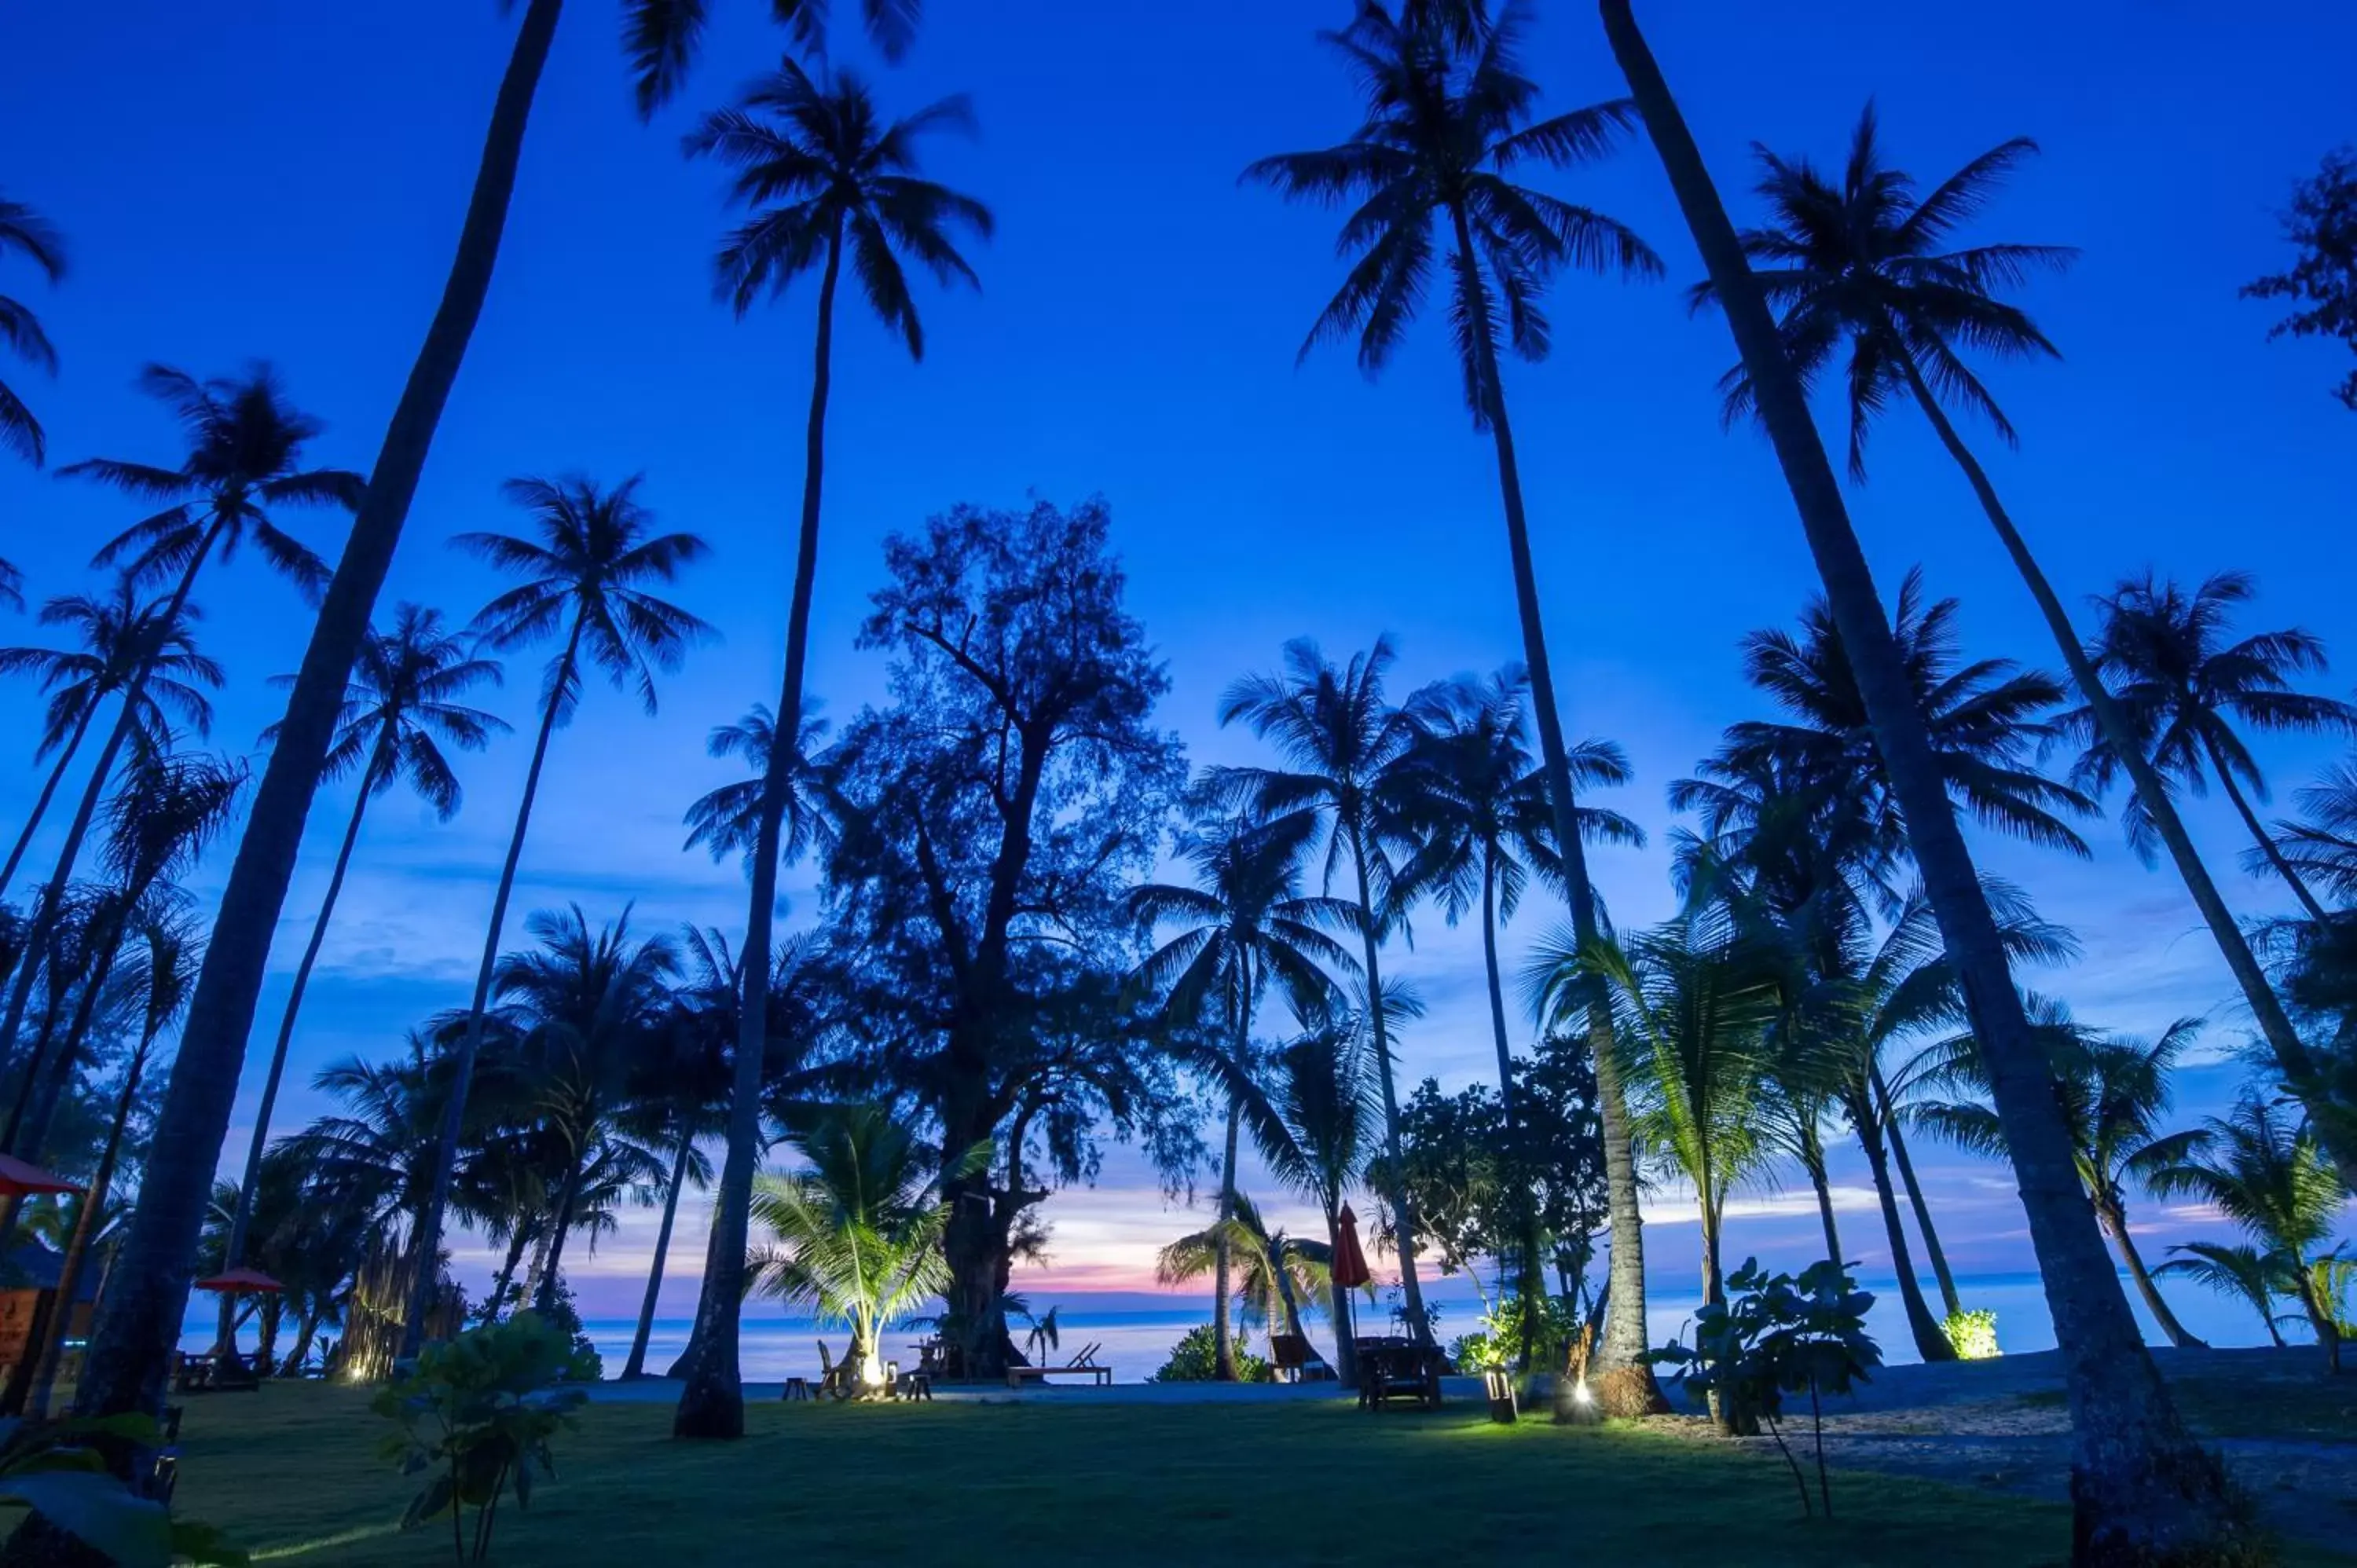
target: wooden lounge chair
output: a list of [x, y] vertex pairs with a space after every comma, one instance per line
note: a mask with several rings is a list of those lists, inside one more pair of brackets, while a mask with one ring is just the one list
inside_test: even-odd
[[1103, 1342], [1092, 1342], [1080, 1349], [1069, 1362], [1056, 1366], [1010, 1366], [1006, 1371], [1006, 1384], [1011, 1389], [1019, 1389], [1028, 1380], [1037, 1380], [1044, 1386], [1049, 1378], [1066, 1375], [1087, 1376], [1094, 1386], [1111, 1386], [1113, 1379], [1112, 1368], [1095, 1364], [1094, 1359]]
[[815, 1389], [821, 1396], [841, 1401], [849, 1399], [856, 1391], [853, 1383], [855, 1366], [849, 1359], [838, 1363], [834, 1360], [824, 1340], [819, 1340], [817, 1346], [822, 1367], [822, 1376]]

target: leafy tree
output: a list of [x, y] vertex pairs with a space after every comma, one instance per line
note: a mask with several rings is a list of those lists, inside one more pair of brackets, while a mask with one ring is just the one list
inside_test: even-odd
[[[974, 129], [971, 107], [962, 96], [941, 100], [903, 121], [884, 122], [866, 84], [854, 74], [824, 68], [815, 80], [791, 58], [750, 90], [738, 107], [710, 115], [687, 143], [690, 154], [714, 156], [737, 170], [732, 196], [753, 214], [726, 242], [716, 263], [716, 287], [741, 317], [764, 291], [778, 295], [815, 265], [821, 268], [800, 531], [776, 728], [797, 742], [802, 738], [809, 617], [815, 584], [836, 286], [846, 254], [878, 321], [902, 338], [912, 358], [922, 358], [923, 335], [901, 258], [910, 256], [943, 284], [979, 282], [954, 242], [960, 230], [987, 238], [994, 224], [983, 204], [918, 175], [917, 145], [929, 132]], [[742, 1398], [737, 1369], [738, 1262], [743, 1253], [759, 1134], [760, 1022], [765, 1016], [775, 889], [792, 776], [785, 767], [765, 767], [750, 846], [752, 881], [746, 936], [739, 1072], [707, 1266], [674, 1424], [676, 1434], [735, 1437], [742, 1434]], [[914, 0], [869, 0], [869, 31], [891, 51], [902, 47], [914, 25]], [[802, 31], [823, 26], [823, 8], [797, 12]]]
[[[2244, 792], [2266, 800], [2267, 784], [2234, 723], [2272, 732], [2357, 734], [2357, 704], [2290, 689], [2291, 676], [2327, 669], [2322, 639], [2297, 627], [2229, 640], [2231, 614], [2255, 596], [2255, 583], [2244, 573], [2222, 573], [2206, 579], [2190, 594], [2147, 573], [2098, 601], [2101, 626], [2088, 650], [2160, 778], [2200, 795], [2213, 774], [2274, 872], [2284, 879], [2312, 919], [2325, 918], [2325, 908], [2269, 838]], [[2096, 739], [2079, 762], [2079, 772], [2097, 789], [2113, 783], [2121, 768], [2110, 750]], [[2141, 797], [2132, 795], [2123, 817], [2132, 842], [2149, 859], [2154, 824]], [[2083, 736], [2093, 740], [2092, 716], [2083, 708], [2069, 720]]]
[[[1282, 987], [1297, 1019], [1307, 1023], [1324, 1015], [1335, 987], [1327, 969], [1355, 972], [1355, 961], [1329, 931], [1354, 927], [1358, 910], [1343, 901], [1301, 894], [1298, 866], [1319, 825], [1313, 812], [1297, 810], [1266, 821], [1249, 811], [1221, 817], [1208, 811], [1177, 840], [1177, 852], [1197, 873], [1197, 886], [1149, 883], [1127, 895], [1127, 910], [1150, 930], [1179, 924], [1185, 929], [1142, 961], [1134, 977], [1149, 993], [1160, 997], [1163, 1017], [1181, 1029], [1200, 1023], [1213, 1032], [1225, 1056], [1223, 1077], [1250, 1078], [1255, 1063], [1251, 1032], [1256, 1006], [1273, 979]], [[1214, 1336], [1219, 1380], [1232, 1380], [1232, 1250], [1237, 1199], [1236, 1173], [1245, 1096], [1231, 1089], [1217, 1210], [1209, 1236], [1213, 1257]]]
[[[1633, 117], [1626, 100], [1537, 119], [1538, 85], [1522, 71], [1518, 52], [1533, 12], [1518, 0], [1501, 6], [1404, 2], [1399, 14], [1365, 0], [1348, 30], [1320, 35], [1351, 66], [1366, 104], [1366, 119], [1350, 141], [1329, 150], [1263, 158], [1245, 172], [1291, 196], [1337, 204], [1358, 201], [1340, 235], [1341, 251], [1358, 257], [1342, 287], [1318, 318], [1303, 352], [1322, 338], [1356, 336], [1361, 370], [1379, 372], [1422, 305], [1435, 268], [1436, 230], [1445, 235], [1456, 353], [1473, 424], [1494, 442], [1524, 653], [1533, 688], [1545, 783], [1577, 941], [1594, 941], [1598, 931], [1577, 817], [1573, 775], [1544, 633], [1519, 471], [1500, 364], [1501, 345], [1529, 361], [1545, 357], [1553, 333], [1540, 300], [1553, 274], [1565, 267], [1651, 277], [1663, 271], [1658, 256], [1627, 227], [1593, 209], [1514, 182], [1510, 176], [1534, 164], [1559, 168], [1598, 160]], [[1600, 1075], [1614, 1219], [1612, 1312], [1604, 1340], [1600, 1387], [1608, 1407], [1631, 1413], [1664, 1408], [1644, 1359], [1642, 1240], [1622, 1101], [1606, 1034], [1608, 1007], [1600, 992], [1589, 995], [1587, 1025]], [[1412, 1267], [1405, 1281], [1412, 1321], [1425, 1320]], [[1387, 1057], [1377, 1041], [1391, 1107]]]
[[[482, 1042], [505, 917], [553, 733], [574, 715], [587, 671], [601, 671], [617, 690], [634, 686], [647, 713], [656, 712], [655, 672], [679, 669], [689, 648], [712, 635], [705, 622], [652, 592], [708, 552], [694, 533], [655, 533], [653, 518], [636, 499], [637, 478], [606, 489], [583, 476], [517, 478], [503, 487], [508, 499], [529, 512], [537, 538], [481, 532], [460, 534], [452, 543], [523, 581], [493, 598], [475, 618], [471, 629], [487, 648], [510, 650], [560, 632], [564, 640], [543, 682], [541, 722], [494, 899], [468, 1018], [452, 1069], [453, 1090], [446, 1103], [433, 1189], [419, 1218], [425, 1257], [438, 1246], [442, 1218], [459, 1150], [468, 1089]], [[424, 1324], [423, 1294], [405, 1323], [410, 1352]], [[416, 1288], [424, 1294], [437, 1287], [432, 1270], [421, 1271]]]
[[823, 1321], [846, 1324], [853, 1334], [848, 1356], [865, 1390], [878, 1391], [885, 1381], [879, 1336], [891, 1323], [950, 1284], [950, 1267], [942, 1250], [952, 1206], [942, 1187], [945, 1170], [987, 1165], [992, 1153], [986, 1142], [962, 1152], [947, 1165], [928, 1172], [929, 1155], [884, 1105], [860, 1104], [827, 1108], [788, 1133], [787, 1142], [809, 1168], [790, 1175], [765, 1176], [756, 1185], [754, 1219], [774, 1240], [746, 1260], [750, 1292], [811, 1306]]
[[[0, 257], [13, 252], [22, 254], [54, 285], [62, 280], [68, 269], [62, 235], [35, 209], [21, 202], [0, 196]], [[19, 358], [54, 377], [59, 359], [32, 308], [11, 297], [0, 295], [0, 338]], [[38, 467], [45, 459], [45, 435], [38, 419], [13, 389], [0, 381], [0, 443]], [[16, 568], [0, 561], [0, 585], [11, 598], [15, 595]]]
[[0, 674], [37, 675], [49, 696], [35, 761], [55, 751], [57, 758], [0, 873], [0, 893], [5, 893], [67, 771], [101, 709], [109, 699], [122, 694], [136, 707], [130, 744], [150, 751], [169, 750], [175, 719], [199, 738], [209, 735], [212, 710], [202, 688], [220, 689], [226, 676], [220, 663], [199, 651], [189, 627], [200, 615], [191, 604], [174, 620], [162, 617], [163, 601], [147, 599], [125, 573], [104, 596], [76, 595], [53, 598], [44, 605], [38, 618], [41, 625], [71, 628], [76, 646], [69, 649], [18, 647], [0, 650]]
[[[391, 630], [371, 637], [356, 662], [339, 733], [325, 767], [336, 777], [361, 768], [352, 809], [308, 942], [295, 973], [264, 1082], [242, 1183], [240, 1209], [228, 1235], [224, 1268], [243, 1263], [249, 1196], [257, 1190], [273, 1112], [297, 1017], [354, 851], [369, 802], [404, 782], [447, 822], [458, 809], [462, 792], [442, 746], [479, 751], [510, 728], [503, 720], [457, 701], [476, 685], [501, 681], [497, 662], [473, 656], [462, 639], [444, 629], [439, 612], [404, 603]], [[229, 1301], [224, 1299], [222, 1341], [227, 1346]]]
[[[2285, 236], [2298, 251], [2298, 260], [2287, 271], [2263, 277], [2241, 288], [2241, 297], [2295, 301], [2293, 312], [2270, 328], [2269, 338], [2337, 338], [2357, 353], [2357, 152], [2343, 148], [2325, 155], [2317, 174], [2295, 185], [2291, 209], [2282, 216]], [[2353, 371], [2334, 391], [2342, 404], [2357, 411], [2357, 371]]]
[[[2194, 1133], [2160, 1132], [2171, 1101], [2169, 1076], [2179, 1058], [2199, 1035], [2200, 1020], [2182, 1018], [2148, 1042], [2105, 1035], [2073, 1023], [2061, 1004], [2045, 1001], [2032, 1013], [2051, 1040], [2056, 1092], [2073, 1138], [2081, 1176], [2100, 1223], [2113, 1241], [2153, 1317], [2174, 1347], [2205, 1348], [2187, 1331], [2162, 1297], [2133, 1239], [2126, 1213], [2129, 1184], [2148, 1181], [2151, 1173], [2182, 1162], [2198, 1140]], [[1972, 1101], [1921, 1103], [1912, 1117], [1964, 1147], [2002, 1158], [2003, 1133], [1992, 1111]], [[1948, 1058], [1932, 1076], [1943, 1087], [1985, 1092], [1986, 1078], [1968, 1039], [1951, 1047]]]
[[[2006, 242], [1948, 249], [1961, 225], [1986, 209], [2007, 176], [2037, 147], [2018, 137], [1983, 154], [1918, 200], [1911, 178], [1883, 162], [1872, 105], [1861, 117], [1840, 182], [1761, 149], [1760, 194], [1770, 205], [1771, 221], [1741, 236], [1742, 247], [1765, 266], [1755, 283], [1781, 311], [1777, 332], [1804, 387], [1822, 374], [1846, 346], [1852, 477], [1864, 478], [1864, 441], [1872, 419], [1899, 398], [1918, 406], [1964, 474], [2040, 611], [2105, 747], [2115, 757], [2185, 883], [2286, 1075], [2310, 1099], [2323, 1098], [2316, 1068], [2191, 842], [2157, 769], [2137, 746], [2135, 719], [2113, 698], [2050, 582], [1948, 414], [1949, 403], [1980, 414], [2010, 444], [2016, 436], [2003, 412], [1963, 357], [1964, 349], [2006, 358], [2060, 356], [2028, 314], [1996, 296], [2039, 270], [2061, 268], [2075, 254], [2064, 248]], [[1730, 418], [1753, 406], [1751, 371], [1738, 368], [1727, 381]], [[2344, 1177], [2357, 1181], [2357, 1138], [2343, 1159]]]
[[1957, 825], [1921, 714], [1910, 703], [1904, 670], [1835, 477], [1812, 422], [1804, 387], [1779, 339], [1775, 319], [1678, 105], [1632, 14], [1631, 0], [1598, 0], [1605, 30], [1724, 308], [1841, 635], [1852, 652], [1861, 690], [1949, 955], [1986, 1055], [2061, 1345], [2074, 1371], [2068, 1384], [2078, 1445], [2073, 1476], [2074, 1536], [2083, 1552], [2131, 1558], [2176, 1552], [2233, 1554], [2249, 1544], [2222, 1466], [2192, 1441], [2139, 1338], [2076, 1176], [2066, 1131], [2052, 1101], [2040, 1047], [2011, 983], [2002, 936]]
[[[955, 1205], [944, 1240], [953, 1278], [947, 1308], [974, 1339], [975, 1376], [996, 1375], [1010, 1349], [999, 1305], [1020, 1217], [1044, 1197], [1030, 1143], [1039, 1139], [1055, 1180], [1082, 1180], [1094, 1167], [1094, 1115], [1146, 1140], [1157, 1164], [1189, 1157], [1192, 1133], [1178, 1131], [1170, 1057], [1145, 1048], [1150, 1020], [1121, 981], [1140, 955], [1120, 900], [1149, 866], [1185, 773], [1178, 743], [1152, 722], [1168, 679], [1124, 601], [1125, 580], [1108, 546], [1110, 513], [1096, 500], [1065, 511], [1043, 501], [1020, 513], [958, 508], [885, 546], [889, 580], [876, 594], [861, 642], [891, 654], [891, 704], [855, 717], [831, 759], [831, 789], [845, 811], [824, 880], [830, 945], [851, 973], [849, 1055], [913, 1097], [952, 1153], [942, 1188]], [[966, 1169], [962, 1152], [995, 1137], [998, 1153], [989, 1169]]]

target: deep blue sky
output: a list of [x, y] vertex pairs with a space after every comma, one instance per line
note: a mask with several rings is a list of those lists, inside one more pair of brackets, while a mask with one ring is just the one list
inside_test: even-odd
[[[1398, 689], [1518, 652], [1489, 446], [1468, 428], [1437, 317], [1376, 387], [1336, 350], [1295, 370], [1294, 349], [1337, 280], [1332, 217], [1235, 184], [1251, 157], [1338, 140], [1355, 122], [1348, 84], [1310, 37], [1347, 15], [1341, 0], [1208, 8], [933, 0], [920, 48], [878, 85], [892, 107], [971, 91], [985, 136], [929, 148], [931, 170], [996, 209], [980, 296], [923, 295], [930, 355], [918, 368], [854, 308], [840, 339], [812, 684], [840, 714], [877, 692], [879, 667], [850, 645], [886, 533], [952, 503], [1109, 498], [1138, 610], [1171, 664], [1170, 722], [1201, 760], [1246, 755], [1210, 717], [1220, 686], [1306, 632], [1340, 654], [1388, 628], [1405, 650]], [[1748, 214], [1748, 141], [1837, 160], [1861, 102], [1878, 96], [1891, 156], [1932, 179], [2009, 134], [2043, 143], [1983, 232], [2082, 247], [2082, 263], [2028, 298], [2068, 360], [1991, 376], [2026, 440], [2018, 456], [1978, 439], [2056, 581], [2075, 598], [2149, 564], [2185, 576], [2236, 566], [2260, 576], [2263, 617], [2350, 642], [2352, 417], [2326, 395], [2341, 368], [2323, 348], [2266, 344], [2266, 312], [2233, 291], [2285, 259], [2273, 213], [2325, 148], [2352, 137], [2344, 62], [2357, 56], [2357, 12], [2311, 4], [2293, 25], [2165, 0], [2000, 1], [1972, 11], [1821, 0], [1772, 8], [1668, 0], [1643, 7], [1658, 50], [1738, 219]], [[16, 68], [0, 110], [1, 183], [70, 235], [75, 270], [55, 292], [11, 263], [0, 285], [38, 307], [65, 360], [58, 382], [7, 369], [48, 424], [54, 462], [96, 453], [172, 461], [172, 426], [127, 383], [148, 359], [213, 375], [265, 356], [331, 428], [316, 458], [365, 469], [440, 286], [514, 21], [483, 0], [262, 0], [211, 9], [131, 0], [109, 7], [12, 7], [0, 39]], [[630, 113], [611, 4], [574, 0], [542, 88], [493, 295], [440, 433], [388, 593], [469, 614], [493, 585], [441, 543], [460, 530], [509, 525], [495, 487], [513, 473], [647, 474], [646, 500], [716, 547], [679, 594], [726, 634], [666, 686], [659, 719], [601, 693], [558, 744], [517, 908], [579, 898], [602, 918], [635, 897], [642, 924], [742, 918], [737, 873], [677, 854], [679, 809], [725, 772], [701, 756], [703, 732], [774, 690], [808, 370], [810, 290], [737, 322], [708, 298], [719, 180], [678, 155], [679, 134], [779, 48], [752, 3], [724, 5], [698, 75], [651, 127]], [[1741, 631], [1791, 619], [1813, 578], [1764, 444], [1718, 428], [1713, 381], [1732, 356], [1722, 324], [1686, 317], [1679, 289], [1699, 267], [1642, 143], [1555, 188], [1631, 222], [1669, 259], [1668, 285], [1568, 280], [1555, 293], [1556, 355], [1510, 380], [1569, 725], [1624, 742], [1641, 776], [1621, 804], [1656, 830], [1653, 851], [1604, 855], [1598, 875], [1624, 922], [1668, 914], [1662, 792], [1730, 720], [1757, 711], [1732, 653]], [[465, 764], [468, 807], [447, 830], [402, 800], [375, 818], [299, 1046], [296, 1079], [339, 1053], [388, 1049], [424, 1012], [460, 1001], [524, 758], [516, 742]], [[2083, 934], [2089, 961], [2057, 984], [2087, 1019], [2134, 1029], [2212, 1012], [2222, 1050], [2241, 1029], [2222, 972], [2172, 876], [2141, 871], [2101, 826], [2092, 865], [1991, 844], [1983, 856]], [[1910, 420], [1892, 418], [1853, 510], [1885, 585], [1920, 561], [1937, 592], [1962, 596], [1972, 650], [2050, 662], [2050, 650], [1958, 478]], [[232, 671], [217, 740], [242, 748], [276, 711], [263, 678], [293, 667], [307, 628], [296, 596], [246, 559], [208, 578], [206, 640]], [[115, 496], [0, 464], [6, 547], [39, 596], [87, 585], [82, 561], [136, 512]], [[1427, 919], [1402, 968], [1434, 1004], [1404, 1066], [1461, 1081], [1486, 1059], [1470, 939]], [[1131, 1277], [1180, 1220], [1128, 1179], [1057, 1206], [1070, 1285]], [[1558, 107], [1613, 95], [1618, 85], [1590, 6], [1550, 5], [1528, 57]], [[1944, 1175], [1967, 1261], [2019, 1262], [2019, 1216], [1987, 1166]], [[263, 1010], [265, 1040], [350, 794], [324, 793]], [[2282, 903], [2233, 871], [2232, 823], [2203, 812], [2198, 823], [2243, 910]], [[2335, 750], [2305, 740], [2261, 747], [2287, 787]], [[15, 821], [31, 790], [19, 767], [0, 780], [0, 821]], [[0, 693], [5, 734], [28, 736], [29, 693]], [[2188, 1079], [2204, 1109], [2228, 1092], [2224, 1070]], [[1535, 907], [1509, 936], [1517, 948], [1554, 918]], [[495, 702], [522, 724], [532, 680]], [[286, 521], [328, 549], [328, 518]], [[285, 1119], [318, 1108], [299, 1082]]]

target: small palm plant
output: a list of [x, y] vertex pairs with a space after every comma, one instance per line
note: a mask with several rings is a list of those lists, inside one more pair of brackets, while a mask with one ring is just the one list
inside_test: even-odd
[[[951, 1275], [942, 1248], [950, 1209], [941, 1196], [941, 1165], [879, 1104], [823, 1106], [786, 1136], [808, 1168], [789, 1174], [765, 1176], [756, 1184], [751, 1216], [771, 1242], [748, 1253], [748, 1293], [809, 1306], [825, 1322], [847, 1326], [852, 1333], [850, 1360], [863, 1392], [878, 1393], [886, 1383], [879, 1337], [886, 1326], [947, 1286]], [[988, 1145], [979, 1145], [964, 1163], [977, 1169], [989, 1158]]]

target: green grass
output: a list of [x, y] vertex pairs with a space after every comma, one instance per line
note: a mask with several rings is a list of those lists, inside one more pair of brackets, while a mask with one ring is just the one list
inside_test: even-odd
[[[2067, 1517], [2060, 1507], [1852, 1472], [1834, 1477], [1838, 1520], [1804, 1522], [1781, 1466], [1635, 1429], [1564, 1429], [1539, 1420], [1497, 1428], [1471, 1408], [1370, 1417], [1347, 1405], [847, 1406], [760, 1404], [750, 1412], [748, 1438], [732, 1445], [672, 1442], [667, 1405], [597, 1405], [556, 1446], [564, 1480], [538, 1494], [528, 1515], [502, 1509], [493, 1557], [507, 1568], [672, 1568], [777, 1561], [996, 1563], [1199, 1563], [1247, 1556], [1275, 1563], [1448, 1563], [1509, 1552], [1598, 1563], [1837, 1564], [1935, 1557], [1946, 1565], [2061, 1563], [2067, 1552]], [[374, 1456], [381, 1426], [353, 1391], [305, 1385], [188, 1402], [178, 1510], [221, 1527], [262, 1562], [370, 1568], [449, 1561], [447, 1527], [404, 1537], [391, 1530], [414, 1485]]]

